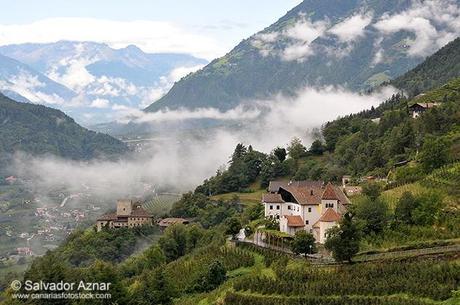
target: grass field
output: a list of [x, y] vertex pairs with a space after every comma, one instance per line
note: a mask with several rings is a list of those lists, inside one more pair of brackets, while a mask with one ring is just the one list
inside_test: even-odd
[[239, 197], [240, 201], [244, 204], [245, 203], [261, 203], [262, 195], [267, 192], [265, 191], [267, 190], [260, 189], [258, 190], [253, 192], [247, 193], [234, 192], [212, 196], [211, 198], [215, 200], [220, 200], [218, 199], [224, 200], [228, 200], [232, 199], [235, 195]]

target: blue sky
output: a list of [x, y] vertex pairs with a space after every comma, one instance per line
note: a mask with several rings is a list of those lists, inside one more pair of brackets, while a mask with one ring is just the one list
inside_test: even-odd
[[[128, 36], [118, 41], [114, 35], [124, 23], [139, 21], [147, 21], [152, 23], [144, 23], [144, 29], [140, 23], [130, 28], [138, 35], [134, 35], [131, 43], [138, 44], [147, 51], [176, 51], [189, 52], [209, 58], [222, 55], [241, 40], [271, 24], [300, 2], [300, 0], [178, 0], [133, 0], [129, 1], [89, 0], [67, 1], [58, 0], [26, 1], [22, 0], [10, 1], [0, 0], [0, 37], [0, 45], [13, 43], [53, 41], [57, 39], [82, 40], [86, 38], [91, 40], [100, 39], [115, 46], [122, 46], [130, 43]], [[144, 36], [153, 41], [149, 44], [140, 42]], [[118, 23], [105, 24], [101, 25], [98, 21], [117, 21]], [[203, 51], [197, 45], [193, 46], [193, 40], [203, 44]], [[88, 23], [92, 25], [95, 33], [91, 33]], [[184, 35], [184, 42], [180, 43], [180, 35]], [[78, 23], [87, 24], [86, 28]], [[154, 40], [158, 46], [154, 47]], [[108, 31], [104, 37], [104, 31]]]

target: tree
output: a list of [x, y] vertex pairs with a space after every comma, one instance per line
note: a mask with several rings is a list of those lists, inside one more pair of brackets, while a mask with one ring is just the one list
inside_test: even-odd
[[286, 159], [287, 153], [286, 149], [284, 148], [278, 147], [273, 150], [273, 155], [277, 157], [280, 162], [282, 162]]
[[412, 215], [415, 209], [419, 206], [419, 202], [418, 199], [413, 196], [411, 192], [405, 191], [399, 199], [395, 209], [395, 217], [396, 221], [407, 224], [413, 224], [413, 217]]
[[143, 284], [140, 292], [135, 294], [138, 299], [135, 303], [146, 304], [150, 304], [167, 305], [172, 304], [172, 299], [174, 295], [174, 290], [165, 273], [163, 268], [158, 268], [152, 271], [147, 271], [143, 273], [141, 277], [141, 281]]
[[450, 146], [448, 141], [443, 138], [437, 138], [430, 136], [431, 137], [426, 137], [420, 153], [420, 161], [423, 169], [427, 173], [448, 163], [450, 159], [449, 148]]
[[300, 139], [295, 137], [291, 140], [290, 144], [287, 149], [288, 152], [290, 157], [295, 160], [297, 161], [298, 160], [303, 156], [305, 155], [306, 149], [302, 144], [302, 143]]
[[356, 218], [362, 221], [364, 225], [364, 233], [375, 233], [377, 234], [383, 231], [388, 222], [389, 210], [387, 205], [385, 201], [377, 199], [378, 200], [373, 200], [370, 198], [366, 198], [356, 206]]
[[238, 143], [237, 146], [236, 146], [231, 158], [231, 163], [233, 163], [237, 161], [242, 159], [246, 154], [247, 153], [247, 149], [242, 143]]
[[435, 222], [443, 206], [443, 198], [440, 193], [433, 191], [429, 192], [426, 192], [420, 195], [418, 201], [419, 199], [419, 205], [415, 209], [412, 214], [412, 219], [415, 224], [420, 225], [433, 225]]
[[283, 176], [287, 174], [288, 170], [285, 164], [288, 160], [281, 162], [276, 156], [272, 155], [271, 154], [268, 158], [263, 161], [260, 172], [261, 186], [264, 187], [268, 186], [269, 182], [270, 181], [278, 177], [279, 177]]
[[223, 265], [219, 260], [215, 260], [210, 264], [206, 273], [200, 278], [198, 283], [195, 285], [194, 290], [200, 292], [205, 292], [210, 291], [215, 289], [226, 280], [226, 271]]
[[169, 261], [174, 260], [186, 254], [187, 244], [187, 231], [184, 224], [176, 224], [171, 226], [166, 229], [163, 235], [159, 240], [159, 246], [163, 251], [166, 257]]
[[309, 152], [313, 154], [314, 155], [322, 155], [325, 150], [324, 146], [321, 140], [315, 140], [311, 145]]
[[303, 254], [307, 257], [307, 254], [312, 254], [316, 252], [315, 239], [313, 235], [303, 230], [296, 232], [294, 238], [291, 243], [291, 250], [296, 254]]
[[373, 201], [374, 201], [380, 196], [381, 192], [381, 186], [376, 183], [374, 183], [370, 182], [372, 183], [367, 183], [364, 185], [363, 186], [363, 191], [362, 189], [363, 194], [367, 196]]
[[232, 235], [232, 239], [236, 239], [236, 235], [240, 232], [241, 227], [241, 223], [238, 217], [234, 216], [226, 220], [225, 224], [226, 228], [226, 234], [228, 234]]
[[145, 268], [150, 269], [152, 269], [166, 262], [166, 257], [161, 249], [158, 245], [154, 245], [149, 248], [143, 253], [145, 261]]
[[196, 247], [200, 239], [204, 236], [205, 232], [205, 230], [198, 224], [193, 224], [188, 227], [187, 234], [187, 247], [188, 251], [190, 251]]
[[352, 214], [348, 212], [345, 214], [338, 227], [334, 227], [328, 231], [328, 236], [325, 245], [326, 249], [332, 252], [334, 259], [341, 262], [346, 261], [351, 262], [353, 257], [359, 250], [360, 237], [360, 233], [358, 229], [356, 224], [354, 223]]

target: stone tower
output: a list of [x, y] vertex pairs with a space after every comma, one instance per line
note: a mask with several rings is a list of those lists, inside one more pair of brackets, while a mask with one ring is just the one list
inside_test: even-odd
[[132, 201], [130, 200], [126, 200], [118, 200], [117, 203], [117, 216], [128, 216], [131, 214], [132, 210]]

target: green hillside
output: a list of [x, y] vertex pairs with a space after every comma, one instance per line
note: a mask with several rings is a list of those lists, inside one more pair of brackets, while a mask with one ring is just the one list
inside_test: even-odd
[[107, 135], [90, 131], [80, 126], [71, 118], [66, 115], [62, 112], [45, 106], [25, 103], [18, 103], [0, 94], [0, 154], [4, 156], [20, 151], [36, 155], [50, 154], [67, 158], [81, 160], [86, 160], [97, 157], [116, 157], [128, 151], [127, 146], [120, 141]]
[[457, 38], [428, 58], [422, 63], [409, 72], [401, 76], [390, 82], [391, 85], [404, 90], [413, 96], [442, 85], [449, 81], [449, 80], [460, 76], [460, 38]]
[[[391, 14], [406, 9], [411, 2], [407, 0], [376, 1], [366, 0], [343, 1], [337, 0], [306, 0], [290, 11], [276, 22], [262, 31], [244, 40], [226, 55], [213, 61], [200, 71], [187, 76], [175, 84], [169, 93], [148, 107], [145, 111], [155, 111], [165, 108], [173, 109], [181, 107], [193, 108], [204, 107], [215, 107], [223, 110], [233, 108], [244, 100], [267, 97], [275, 93], [293, 94], [298, 89], [308, 85], [341, 85], [353, 90], [363, 90], [402, 74], [421, 62], [423, 58], [409, 56], [405, 47], [412, 36], [405, 32], [399, 32], [388, 36], [379, 43], [385, 55], [385, 59], [374, 64], [376, 53], [375, 44], [381, 35], [370, 24], [366, 29], [365, 36], [349, 44], [343, 42], [330, 34], [316, 38], [310, 46], [313, 53], [308, 57], [295, 60], [287, 59], [280, 55], [291, 46], [298, 42], [287, 34], [297, 24], [301, 24], [307, 20], [313, 22], [329, 21], [327, 27], [330, 28], [352, 16], [364, 12], [373, 12], [372, 22], [376, 22], [385, 13]], [[270, 37], [270, 35], [281, 35], [268, 47], [259, 44], [260, 37]]]

